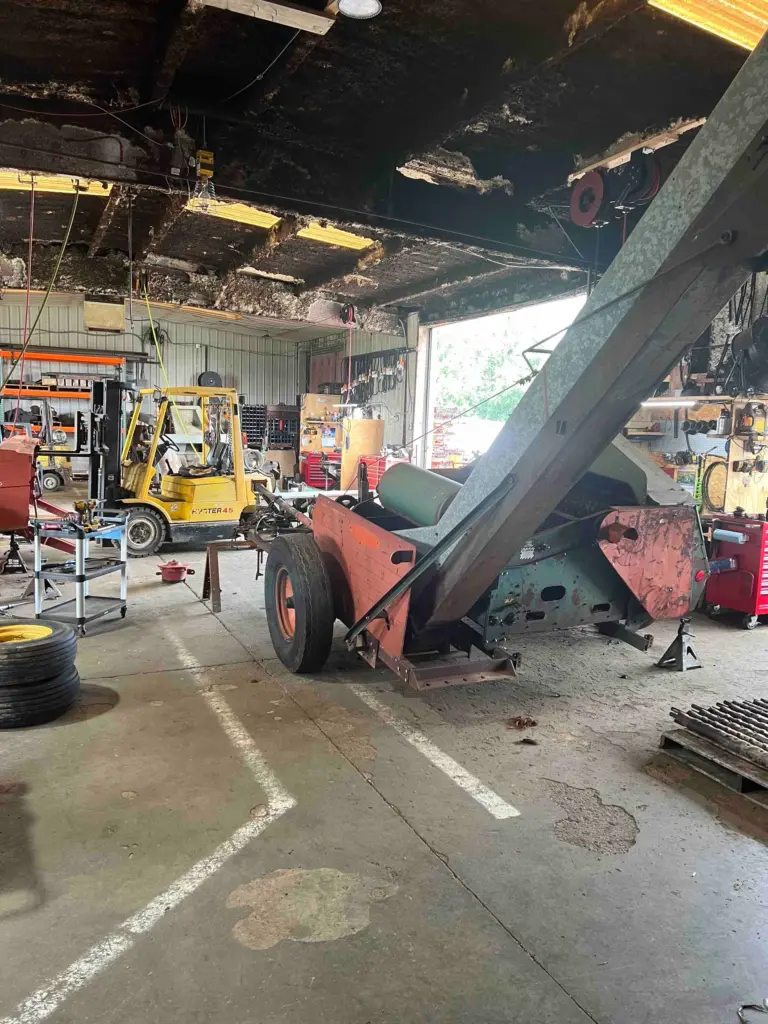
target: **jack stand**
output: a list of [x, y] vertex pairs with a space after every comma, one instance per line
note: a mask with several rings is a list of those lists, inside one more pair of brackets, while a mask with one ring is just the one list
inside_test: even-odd
[[[51, 580], [46, 578], [44, 579], [43, 596], [43, 600], [51, 600], [61, 598], [61, 592]], [[35, 583], [34, 578], [30, 580], [21, 597], [22, 603], [25, 599], [34, 597]]]
[[702, 667], [691, 642], [693, 635], [688, 628], [691, 618], [681, 617], [677, 635], [657, 664], [659, 667], [673, 669], [677, 671], [686, 671]]
[[0, 575], [19, 573], [28, 573], [29, 571], [23, 559], [14, 533], [11, 531], [8, 550], [2, 557], [2, 561], [0, 565]]

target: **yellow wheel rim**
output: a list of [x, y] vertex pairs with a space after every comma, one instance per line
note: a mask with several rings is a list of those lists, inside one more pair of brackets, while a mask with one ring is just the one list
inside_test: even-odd
[[5, 626], [0, 626], [0, 644], [7, 643], [19, 643], [42, 639], [52, 635], [53, 631], [50, 627], [43, 625], [9, 625]]

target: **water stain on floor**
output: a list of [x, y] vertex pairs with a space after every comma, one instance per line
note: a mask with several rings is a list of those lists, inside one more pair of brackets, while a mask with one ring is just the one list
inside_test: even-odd
[[597, 791], [591, 788], [578, 788], [561, 782], [549, 781], [548, 788], [553, 798], [566, 812], [568, 816], [555, 822], [554, 831], [557, 838], [572, 845], [579, 846], [594, 852], [615, 854], [626, 853], [635, 843], [639, 830], [635, 818], [621, 806], [604, 804]]
[[257, 950], [267, 949], [284, 940], [303, 942], [320, 942], [333, 941], [361, 932], [370, 924], [370, 904], [386, 900], [398, 890], [394, 883], [329, 868], [313, 869], [280, 869], [233, 890], [226, 902], [227, 908], [251, 908], [251, 914], [233, 926], [233, 936], [246, 947]]

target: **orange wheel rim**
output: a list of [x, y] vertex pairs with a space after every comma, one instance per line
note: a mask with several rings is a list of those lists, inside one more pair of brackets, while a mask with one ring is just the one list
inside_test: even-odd
[[278, 572], [275, 585], [276, 591], [276, 604], [279, 624], [281, 632], [287, 641], [293, 639], [295, 632], [295, 614], [293, 586], [289, 574], [285, 568], [281, 568]]

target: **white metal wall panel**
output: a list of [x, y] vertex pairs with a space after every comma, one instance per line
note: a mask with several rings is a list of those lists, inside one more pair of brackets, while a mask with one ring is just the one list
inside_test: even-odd
[[[406, 396], [411, 403], [414, 397], [407, 394], [405, 381], [389, 392], [377, 396], [373, 406], [385, 421], [384, 443], [398, 446], [409, 440], [405, 426], [405, 416]], [[316, 388], [329, 381], [346, 381], [347, 367], [347, 338], [336, 333], [328, 338], [319, 339], [319, 348], [326, 341], [336, 342], [344, 347], [329, 354], [314, 356], [310, 376], [310, 386]], [[403, 335], [394, 335], [357, 330], [352, 333], [352, 356], [403, 348], [407, 345]], [[408, 359], [415, 360], [415, 351]]]
[[[219, 372], [226, 386], [235, 387], [253, 404], [294, 404], [299, 388], [299, 354], [296, 342], [269, 337], [267, 330], [223, 327], [217, 324], [193, 323], [189, 313], [176, 315], [172, 311], [153, 309], [158, 324], [169, 340], [160, 347], [169, 382], [174, 386], [194, 385], [200, 373], [207, 369]], [[145, 381], [150, 385], [162, 385], [164, 380], [151, 337], [143, 338], [149, 323], [145, 310], [135, 301], [133, 325], [126, 320], [126, 331], [119, 334], [88, 331], [84, 328], [82, 302], [78, 296], [53, 295], [44, 309], [33, 339], [34, 348], [70, 349], [124, 355], [127, 359], [126, 374], [128, 379]], [[24, 294], [5, 292], [0, 303], [0, 347], [9, 349], [20, 346], [24, 325]], [[99, 367], [73, 363], [56, 366], [56, 372], [71, 376], [99, 373]], [[77, 400], [57, 399], [55, 406], [59, 412], [70, 412], [83, 407]], [[26, 363], [24, 373], [25, 380], [37, 379], [45, 367], [38, 363]], [[39, 311], [42, 295], [33, 294], [30, 313], [30, 326]], [[132, 353], [148, 355], [147, 361], [129, 359]]]
[[[234, 387], [252, 404], [294, 404], [297, 394], [306, 389], [306, 331], [288, 331], [290, 340], [278, 336], [284, 325], [276, 325], [271, 336], [269, 326], [251, 326], [232, 321], [217, 321], [186, 311], [152, 307], [152, 313], [168, 340], [162, 346], [162, 358], [171, 386], [194, 385], [203, 370], [220, 372], [225, 386]], [[163, 386], [164, 380], [151, 337], [146, 332], [149, 322], [145, 306], [135, 299], [131, 324], [127, 302], [125, 309], [126, 323], [124, 333], [92, 332], [84, 327], [82, 295], [53, 293], [44, 309], [33, 338], [34, 347], [114, 354], [126, 357], [125, 378], [152, 386]], [[25, 294], [7, 291], [0, 294], [0, 349], [18, 348], [23, 338]], [[357, 330], [352, 333], [354, 355], [403, 347], [404, 337]], [[386, 396], [386, 442], [398, 443], [402, 440], [403, 385]], [[26, 363], [24, 371], [25, 381], [37, 380], [45, 369], [72, 376], [115, 372], [110, 368], [74, 363], [48, 367], [39, 363]], [[56, 399], [53, 404], [60, 414], [86, 408], [82, 400]], [[30, 326], [38, 314], [43, 297], [40, 293], [31, 295]], [[318, 339], [328, 339], [328, 330], [318, 330]], [[346, 347], [346, 332], [340, 338]]]

